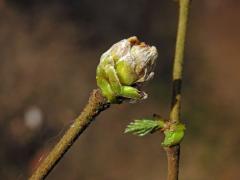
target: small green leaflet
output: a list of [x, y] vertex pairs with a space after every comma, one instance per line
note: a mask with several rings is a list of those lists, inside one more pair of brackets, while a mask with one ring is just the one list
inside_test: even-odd
[[141, 136], [145, 136], [147, 134], [152, 133], [161, 128], [163, 128], [164, 124], [164, 121], [162, 120], [145, 119], [140, 119], [142, 120], [135, 120], [135, 121], [130, 123], [125, 130], [124, 134], [125, 133], [131, 133], [135, 135]]

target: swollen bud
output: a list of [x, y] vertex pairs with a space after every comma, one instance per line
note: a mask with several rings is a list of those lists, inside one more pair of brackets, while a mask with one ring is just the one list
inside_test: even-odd
[[153, 71], [158, 54], [157, 50], [154, 46], [150, 46], [144, 43], [139, 41], [137, 37], [134, 36], [127, 39], [122, 40], [114, 45], [107, 51], [101, 56], [100, 62], [97, 68], [97, 83], [103, 94], [107, 97], [110, 102], [115, 102], [117, 97], [122, 97], [131, 99], [136, 100], [144, 98], [143, 94], [146, 94], [140, 91], [140, 85], [149, 80], [153, 77], [154, 73]]
[[186, 129], [184, 124], [178, 123], [179, 124], [175, 124], [169, 129], [165, 130], [164, 133], [165, 137], [163, 142], [162, 145], [166, 147], [169, 147], [180, 143], [184, 137], [185, 129]]

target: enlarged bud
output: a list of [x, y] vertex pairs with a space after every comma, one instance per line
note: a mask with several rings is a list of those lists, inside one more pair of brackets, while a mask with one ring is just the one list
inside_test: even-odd
[[163, 142], [162, 143], [163, 146], [169, 147], [180, 143], [184, 137], [185, 131], [186, 128], [184, 124], [178, 123], [179, 124], [174, 124], [169, 128], [171, 129], [166, 129], [164, 132], [165, 137]]
[[124, 85], [131, 85], [135, 83], [141, 83], [147, 81], [152, 78], [154, 74], [153, 69], [154, 69], [155, 61], [158, 55], [157, 50], [154, 46], [150, 46], [145, 44], [144, 42], [140, 42], [137, 38], [138, 37], [131, 37], [131, 38], [123, 40], [118, 43], [117, 43], [110, 48], [110, 52], [113, 57], [115, 64], [116, 70], [121, 83]]
[[144, 98], [140, 95], [140, 92], [129, 87], [138, 88], [140, 84], [149, 80], [153, 77], [154, 73], [153, 71], [156, 59], [158, 55], [157, 50], [154, 46], [150, 46], [144, 43], [139, 41], [137, 37], [134, 36], [127, 39], [122, 40], [114, 45], [106, 52], [101, 56], [100, 63], [97, 70], [97, 82], [104, 95], [108, 97], [108, 99], [113, 99], [118, 96], [126, 97], [132, 99], [139, 99]]

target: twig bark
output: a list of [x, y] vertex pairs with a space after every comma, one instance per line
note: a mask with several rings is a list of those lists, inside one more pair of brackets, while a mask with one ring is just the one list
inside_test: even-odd
[[49, 154], [43, 161], [33, 174], [29, 179], [32, 180], [38, 180], [45, 179], [46, 177], [57, 164], [61, 159], [64, 155], [74, 143], [76, 140], [89, 125], [98, 114], [108, 108], [110, 105], [102, 95], [100, 90], [98, 89], [97, 89], [92, 92], [90, 97], [88, 103], [82, 112], [79, 117], [77, 117], [73, 123], [69, 128], [61, 139], [55, 146]]
[[[173, 70], [173, 86], [172, 99], [170, 117], [170, 123], [179, 123], [181, 114], [180, 115], [181, 109], [181, 88], [183, 73], [184, 53], [185, 43], [186, 31], [187, 27], [188, 15], [190, 3], [191, 0], [178, 0], [179, 4], [179, 21], [177, 35], [176, 47], [175, 54]], [[168, 180], [178, 180], [179, 169], [180, 149], [180, 144], [174, 146], [165, 148], [167, 154], [168, 164]]]

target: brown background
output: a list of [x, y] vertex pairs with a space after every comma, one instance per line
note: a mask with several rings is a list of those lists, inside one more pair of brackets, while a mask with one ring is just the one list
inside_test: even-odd
[[[136, 118], [149, 117], [154, 113], [160, 113], [164, 118], [168, 116], [170, 103], [171, 89], [171, 75], [177, 19], [177, 3], [172, 0], [166, 1], [128, 0], [101, 0], [97, 1], [79, 0], [55, 0], [49, 1], [39, 0], [6, 1], [0, 0], [0, 140], [1, 144], [0, 153], [0, 179], [26, 179], [36, 166], [43, 155], [47, 153], [82, 109], [87, 101], [90, 91], [96, 87], [95, 78], [95, 70], [101, 54], [113, 43], [119, 40], [136, 34], [140, 39], [156, 46], [159, 50], [159, 56], [154, 80], [145, 88], [149, 95], [148, 99], [138, 104], [131, 104], [115, 105], [110, 109], [101, 114], [91, 126], [81, 137], [50, 175], [48, 179], [69, 180], [151, 180], [166, 179], [166, 156], [161, 146], [161, 137], [159, 133], [140, 138], [135, 136], [123, 134], [124, 129], [129, 122]], [[180, 179], [189, 180], [239, 180], [240, 158], [240, 138], [239, 134], [240, 120], [240, 98], [239, 94], [240, 88], [240, 35], [240, 3], [236, 0], [207, 0], [197, 1], [193, 0], [187, 38], [186, 57], [183, 90], [183, 109], [182, 118], [187, 125], [187, 133], [182, 145]], [[41, 123], [34, 127], [27, 123], [26, 114], [34, 109], [42, 115]]]

